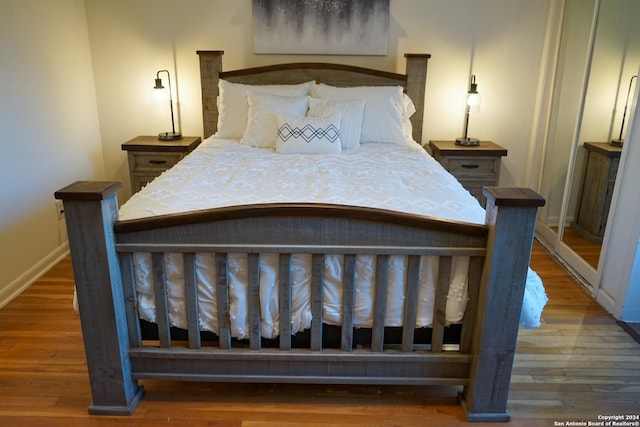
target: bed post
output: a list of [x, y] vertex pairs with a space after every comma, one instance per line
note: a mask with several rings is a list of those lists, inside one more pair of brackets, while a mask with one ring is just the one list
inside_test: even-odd
[[217, 122], [218, 118], [217, 99], [219, 92], [218, 84], [219, 82], [219, 74], [222, 70], [222, 59], [223, 51], [197, 51], [200, 63], [203, 120], [204, 134], [204, 138], [207, 138], [217, 131]]
[[480, 291], [472, 348], [473, 359], [469, 382], [460, 395], [461, 402], [469, 421], [507, 421], [511, 418], [507, 408], [508, 396], [525, 285], [534, 233], [537, 208], [544, 205], [544, 199], [532, 190], [523, 188], [486, 187], [483, 192], [487, 199], [486, 223], [489, 227], [489, 242]]
[[117, 190], [121, 187], [121, 183], [79, 181], [56, 192], [55, 197], [63, 201], [65, 211], [73, 269], [79, 306], [86, 357], [93, 401], [88, 410], [90, 414], [119, 415], [128, 415], [132, 413], [144, 391], [131, 376], [131, 368], [128, 352], [129, 344], [119, 263], [115, 247], [113, 224], [118, 219]]
[[412, 135], [414, 140], [422, 145], [422, 133], [424, 114], [424, 109], [426, 85], [427, 67], [428, 61], [431, 56], [430, 54], [405, 54], [406, 62], [407, 87], [406, 90], [407, 94], [414, 102], [416, 112], [411, 116], [410, 120], [412, 124]]

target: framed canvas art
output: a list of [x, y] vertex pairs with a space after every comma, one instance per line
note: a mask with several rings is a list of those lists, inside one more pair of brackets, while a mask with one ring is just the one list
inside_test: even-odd
[[305, 54], [386, 55], [388, 51], [389, 11], [389, 0], [253, 0], [253, 8], [254, 50], [256, 54]]

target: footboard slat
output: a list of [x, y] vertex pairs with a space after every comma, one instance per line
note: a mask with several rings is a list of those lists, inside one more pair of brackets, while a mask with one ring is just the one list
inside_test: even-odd
[[480, 285], [484, 260], [484, 257], [471, 257], [469, 271], [468, 294], [468, 303], [465, 312], [462, 325], [460, 343], [460, 353], [469, 353], [471, 350], [471, 346], [476, 315]]
[[323, 318], [323, 305], [324, 293], [323, 289], [324, 273], [324, 255], [314, 254], [312, 255], [311, 298], [311, 308], [312, 312], [311, 329], [311, 350], [316, 351], [322, 351]]
[[420, 257], [412, 254], [408, 259], [406, 287], [405, 292], [403, 325], [402, 342], [402, 351], [409, 352], [413, 351], [414, 335], [417, 315], [417, 311], [419, 287], [419, 279]]
[[260, 301], [260, 295], [259, 282], [260, 278], [259, 265], [259, 253], [248, 253], [248, 309], [250, 348], [253, 350], [259, 350], [261, 346], [261, 324]]
[[[263, 206], [235, 207], [119, 225], [116, 194], [119, 186], [112, 183], [76, 182], [55, 194], [64, 201], [93, 403], [88, 410], [93, 414], [131, 414], [143, 392], [136, 379], [149, 379], [404, 384], [459, 384], [465, 386], [459, 397], [469, 421], [508, 421], [508, 393], [537, 209], [545, 201], [528, 189], [484, 188], [487, 204], [486, 226], [474, 226], [354, 207], [279, 204]], [[441, 257], [439, 282], [446, 283], [451, 256], [470, 256], [469, 307], [463, 322], [462, 352], [402, 351], [388, 347], [377, 353], [363, 346], [355, 349], [354, 318], [354, 279], [356, 255], [411, 255], [408, 277], [410, 284], [402, 297], [415, 303], [417, 291], [413, 284], [418, 274], [416, 258], [427, 254]], [[347, 254], [344, 261], [342, 350], [266, 349], [231, 348], [228, 253], [236, 253], [239, 247], [248, 247], [248, 253], [312, 253], [312, 332], [314, 349], [322, 348], [323, 254]], [[218, 333], [220, 349], [206, 346], [197, 350], [172, 345], [167, 320], [164, 262], [167, 253], [200, 253], [215, 253], [218, 323], [213, 332]], [[134, 252], [152, 253], [152, 277], [161, 345], [134, 346], [137, 332], [126, 316], [138, 317], [133, 294], [138, 260]], [[438, 302], [433, 323], [442, 323], [443, 303]], [[408, 314], [404, 320], [408, 331], [414, 329], [415, 316]], [[442, 302], [447, 286], [438, 286], [438, 299]], [[384, 257], [376, 271], [382, 284]], [[383, 314], [381, 302], [374, 308], [377, 315]], [[376, 292], [379, 302], [383, 296], [382, 285]], [[186, 282], [196, 281], [188, 272]], [[384, 345], [384, 333], [377, 332]], [[307, 246], [316, 250], [299, 251]]]
[[231, 333], [229, 313], [230, 308], [229, 303], [228, 276], [228, 270], [227, 253], [215, 253], [216, 263], [216, 272], [217, 276], [216, 281], [217, 305], [218, 312], [219, 338], [219, 347], [222, 349], [231, 349]]
[[291, 286], [291, 254], [281, 254], [279, 258], [279, 277], [280, 281], [279, 286], [279, 305], [280, 327], [280, 350], [291, 350], [291, 319], [292, 315], [291, 310], [291, 295], [292, 291]]
[[371, 349], [375, 352], [382, 352], [384, 347], [384, 331], [387, 306], [388, 282], [389, 260], [389, 255], [376, 256], [376, 277], [374, 301], [373, 324]]
[[155, 297], [156, 311], [156, 319], [158, 327], [158, 335], [161, 347], [166, 348], [171, 347], [170, 325], [168, 313], [166, 278], [164, 268], [164, 254], [155, 252], [152, 255], [152, 262], [153, 284]]
[[447, 296], [449, 292], [449, 285], [451, 280], [452, 262], [452, 257], [442, 256], [439, 261], [439, 269], [438, 280], [436, 289], [433, 319], [432, 340], [432, 352], [441, 352], [443, 347], [444, 331], [444, 327], [446, 323], [446, 314]]
[[343, 294], [342, 315], [341, 338], [341, 350], [348, 352], [352, 351], [353, 345], [353, 323], [355, 303], [355, 268], [356, 256], [352, 254], [344, 255], [343, 280]]
[[201, 341], [199, 329], [199, 315], [198, 296], [196, 274], [196, 257], [194, 253], [184, 253], [183, 257], [185, 289], [185, 300], [187, 312], [188, 336], [189, 348], [196, 349], [201, 348]]
[[137, 305], [137, 294], [135, 286], [134, 270], [133, 265], [133, 253], [121, 253], [119, 257], [121, 266], [123, 293], [125, 304], [125, 309], [127, 320], [127, 325], [130, 347], [139, 347], [141, 344], [141, 333], [140, 324], [138, 320]]

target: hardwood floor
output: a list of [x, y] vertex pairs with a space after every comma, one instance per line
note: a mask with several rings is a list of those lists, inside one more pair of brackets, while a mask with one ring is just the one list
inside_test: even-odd
[[[0, 426], [162, 426], [233, 426], [256, 427], [295, 426], [466, 426], [454, 387], [403, 387], [249, 384], [180, 383], [143, 381], [147, 393], [131, 417], [101, 417], [88, 415], [86, 409], [91, 401], [78, 316], [71, 308], [73, 284], [70, 261], [65, 259], [24, 293], [0, 311]], [[513, 426], [554, 426], [566, 421], [598, 421], [598, 415], [640, 415], [640, 346], [536, 243], [531, 264], [545, 282], [550, 302], [544, 311], [542, 328], [520, 331], [509, 402]], [[499, 423], [484, 423], [480, 426], [505, 426]]]
[[585, 238], [574, 229], [569, 227], [565, 229], [563, 236], [563, 242], [567, 245], [590, 265], [597, 270], [602, 246], [602, 243], [593, 243]]

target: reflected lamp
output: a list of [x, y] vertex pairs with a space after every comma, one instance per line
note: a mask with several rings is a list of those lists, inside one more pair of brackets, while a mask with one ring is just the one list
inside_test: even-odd
[[170, 79], [170, 75], [168, 70], [161, 70], [157, 72], [155, 80], [154, 92], [157, 97], [161, 98], [165, 96], [166, 92], [164, 91], [165, 87], [164, 88], [162, 80], [160, 77], [160, 73], [167, 73], [168, 91], [168, 96], [170, 108], [171, 118], [171, 125], [172, 127], [170, 133], [169, 131], [158, 134], [158, 139], [164, 141], [170, 141], [182, 139], [181, 133], [175, 131], [175, 127], [173, 107], [171, 86]]
[[459, 145], [468, 146], [479, 146], [479, 139], [475, 138], [468, 138], [468, 132], [469, 118], [472, 113], [478, 113], [480, 106], [480, 96], [477, 89], [476, 79], [475, 75], [472, 75], [470, 81], [469, 89], [467, 93], [465, 111], [464, 134], [462, 137], [456, 139], [455, 143]]
[[628, 106], [633, 82], [637, 77], [637, 75], [633, 75], [630, 80], [627, 94], [624, 108], [622, 120], [619, 136], [617, 139], [612, 139], [610, 142], [611, 145], [618, 147], [622, 147], [624, 143], [623, 133]]

